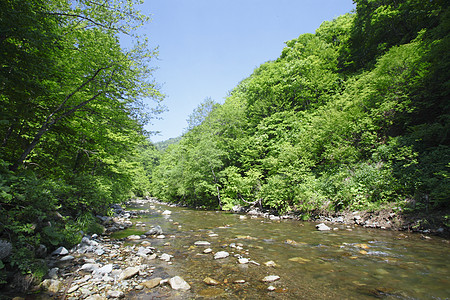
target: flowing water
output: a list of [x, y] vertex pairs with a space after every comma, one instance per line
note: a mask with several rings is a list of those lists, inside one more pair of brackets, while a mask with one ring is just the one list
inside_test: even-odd
[[[339, 229], [325, 232], [316, 230], [314, 223], [286, 220], [273, 221], [261, 218], [252, 218], [223, 212], [201, 211], [161, 205], [146, 204], [135, 208], [150, 209], [149, 213], [137, 220], [146, 223], [147, 227], [134, 227], [115, 234], [116, 238], [147, 231], [153, 225], [161, 225], [166, 239], [150, 239], [151, 243], [161, 252], [173, 255], [172, 264], [157, 268], [154, 275], [164, 278], [179, 275], [192, 286], [189, 292], [168, 293], [169, 288], [158, 288], [135, 295], [137, 299], [158, 299], [162, 298], [183, 299], [201, 299], [205, 298], [226, 299], [373, 299], [377, 298], [392, 299], [450, 299], [450, 246], [447, 240], [437, 237], [425, 239], [419, 234], [396, 232], [335, 225]], [[231, 256], [214, 261], [213, 252], [227, 251]], [[276, 274], [280, 279], [271, 283], [262, 282], [263, 277]], [[209, 286], [202, 281], [206, 277], [213, 278], [221, 284]], [[238, 264], [238, 256], [255, 261], [247, 264]], [[211, 246], [195, 246], [195, 241], [209, 241]], [[173, 211], [170, 216], [162, 216], [163, 209]], [[203, 250], [208, 247], [212, 249], [213, 253], [204, 254]], [[277, 266], [265, 266], [268, 261], [274, 261]], [[245, 280], [245, 283], [235, 283], [236, 280]], [[269, 285], [275, 287], [273, 291], [268, 290]]]

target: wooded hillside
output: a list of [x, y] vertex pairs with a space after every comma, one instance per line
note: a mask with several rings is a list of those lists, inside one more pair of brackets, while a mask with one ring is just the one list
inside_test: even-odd
[[304, 34], [288, 42], [277, 60], [264, 63], [234, 89], [223, 105], [216, 105], [200, 123], [184, 135], [180, 143], [170, 146], [164, 153], [152, 177], [152, 194], [162, 199], [197, 206], [230, 209], [235, 205], [248, 206], [259, 202], [263, 207], [285, 212], [291, 210], [303, 212], [306, 219], [312, 211], [373, 210], [389, 207], [427, 211], [448, 209], [450, 188], [449, 107], [449, 15], [448, 2], [411, 0], [397, 1], [375, 0], [356, 0], [356, 12], [323, 23], [314, 34]]

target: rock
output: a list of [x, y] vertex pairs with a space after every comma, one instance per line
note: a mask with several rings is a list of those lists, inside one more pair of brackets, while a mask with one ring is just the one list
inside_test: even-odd
[[152, 254], [153, 253], [153, 249], [149, 247], [139, 247], [138, 250], [137, 255], [145, 257], [149, 254]]
[[248, 262], [256, 265], [258, 266], [261, 265], [257, 262], [253, 260], [251, 260]]
[[203, 279], [203, 282], [208, 285], [218, 285], [219, 283], [218, 281], [209, 277], [207, 277]]
[[91, 295], [86, 298], [83, 300], [104, 300], [108, 299], [100, 295]]
[[52, 279], [57, 279], [58, 276], [57, 275], [59, 268], [57, 267], [55, 267], [51, 269], [48, 272], [48, 277]]
[[61, 256], [60, 261], [69, 261], [75, 259], [75, 257], [71, 255], [66, 255], [62, 257]]
[[166, 262], [170, 261], [171, 257], [172, 257], [174, 256], [164, 253], [160, 256], [160, 259], [166, 261]]
[[141, 283], [143, 286], [149, 289], [151, 289], [159, 285], [162, 279], [158, 277], [151, 279], [147, 281]]
[[225, 258], [229, 256], [229, 253], [225, 251], [220, 251], [216, 253], [215, 252], [214, 259], [220, 259]]
[[196, 241], [194, 244], [194, 245], [199, 246], [208, 246], [212, 243], [205, 241]]
[[93, 275], [97, 275], [101, 276], [106, 275], [112, 272], [113, 268], [113, 266], [112, 264], [108, 264], [100, 268], [93, 271]]
[[166, 210], [162, 212], [162, 215], [170, 215], [173, 213], [169, 210]]
[[238, 284], [243, 284], [247, 281], [243, 280], [236, 280], [234, 281], [233, 282], [233, 283]]
[[245, 258], [239, 258], [238, 261], [239, 264], [248, 264], [249, 263], [249, 259]]
[[52, 252], [51, 255], [67, 255], [69, 253], [67, 249], [64, 247], [59, 247], [59, 248]]
[[[83, 265], [82, 265], [80, 269], [81, 270], [87, 271], [88, 272], [92, 272], [100, 268], [100, 265], [99, 264], [91, 263], [87, 263]], [[112, 271], [112, 266], [111, 269]]]
[[280, 279], [280, 277], [276, 275], [270, 275], [265, 277], [261, 280], [264, 282], [272, 282], [276, 281]]
[[210, 248], [208, 248], [204, 250], [203, 253], [207, 254], [212, 252], [212, 249]]
[[263, 264], [266, 266], [271, 267], [275, 267], [278, 265], [273, 261], [268, 261]]
[[128, 279], [134, 276], [139, 273], [140, 268], [138, 267], [129, 267], [122, 271], [122, 272], [119, 276], [119, 281]]
[[47, 256], [47, 247], [44, 245], [42, 244], [41, 243], [35, 253], [36, 255], [36, 257], [41, 258], [45, 258], [43, 257]]
[[145, 233], [145, 235], [162, 235], [163, 233], [163, 232], [162, 228], [158, 225], [155, 226]]
[[107, 293], [107, 297], [110, 298], [123, 298], [125, 296], [123, 292], [122, 291], [114, 290], [109, 290]]
[[341, 216], [340, 216], [336, 218], [335, 221], [336, 222], [340, 223], [344, 223], [344, 218]]
[[321, 224], [316, 225], [316, 228], [320, 231], [327, 231], [332, 229], [323, 223], [319, 223]]
[[104, 254], [105, 252], [103, 249], [99, 248], [98, 248], [93, 252], [97, 255], [100, 256]]
[[55, 293], [57, 293], [63, 286], [63, 282], [59, 281], [61, 280], [51, 279], [46, 279], [41, 283], [41, 287], [42, 287], [50, 292]]
[[179, 290], [188, 290], [191, 288], [190, 286], [185, 280], [178, 276], [176, 276], [171, 278], [170, 277], [169, 284], [171, 285], [172, 289]]
[[270, 286], [266, 289], [269, 291], [274, 291], [277, 289], [273, 286]]
[[312, 261], [310, 260], [305, 258], [299, 257], [293, 257], [295, 258], [290, 258], [289, 261], [291, 261], [301, 263], [303, 264], [304, 263]]
[[77, 289], [78, 291], [79, 285], [73, 285], [68, 289], [67, 294], [70, 294], [76, 291]]
[[138, 235], [131, 235], [126, 238], [129, 240], [139, 240], [142, 238]]

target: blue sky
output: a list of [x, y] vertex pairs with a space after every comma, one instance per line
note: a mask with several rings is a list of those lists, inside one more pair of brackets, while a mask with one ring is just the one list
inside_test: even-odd
[[156, 82], [161, 83], [161, 91], [166, 95], [165, 104], [169, 110], [162, 114], [162, 120], [155, 120], [152, 125], [147, 126], [148, 130], [162, 132], [151, 138], [154, 143], [181, 135], [187, 126], [186, 120], [191, 113], [205, 98], [210, 97], [217, 102], [223, 103], [227, 94], [231, 90], [243, 79], [247, 77], [261, 64], [267, 61], [276, 59], [281, 53], [285, 42], [305, 33], [313, 33], [323, 21], [331, 20], [356, 8], [352, 0], [146, 0], [140, 8], [143, 13], [152, 15], [152, 22], [141, 29], [150, 39], [151, 47], [159, 46], [159, 58], [154, 62], [158, 69], [154, 74]]

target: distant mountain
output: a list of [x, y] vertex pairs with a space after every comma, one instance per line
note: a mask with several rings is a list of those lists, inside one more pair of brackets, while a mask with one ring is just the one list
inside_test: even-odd
[[179, 142], [182, 138], [180, 135], [179, 137], [173, 138], [171, 138], [167, 140], [155, 143], [154, 144], [157, 149], [162, 152], [164, 152], [167, 148], [170, 145], [179, 143]]

